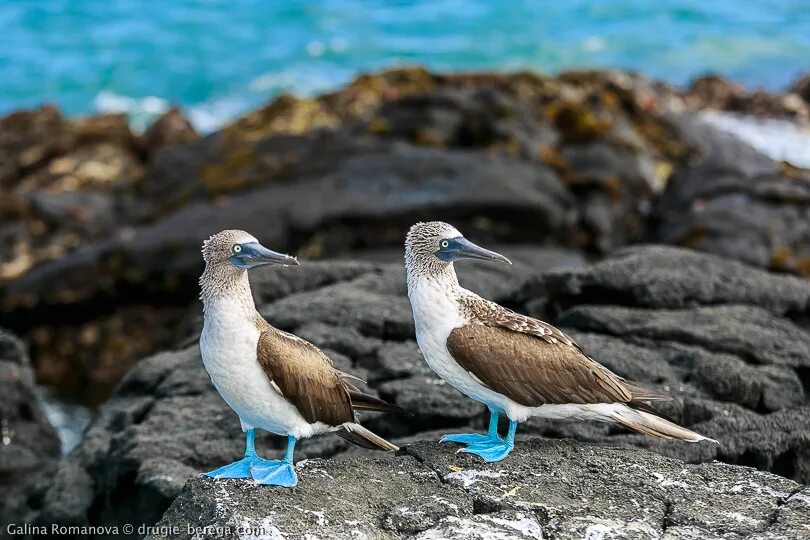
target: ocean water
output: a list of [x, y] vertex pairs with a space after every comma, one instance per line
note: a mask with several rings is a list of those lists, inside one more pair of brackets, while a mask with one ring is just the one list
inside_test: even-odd
[[207, 131], [285, 91], [307, 95], [342, 85], [360, 72], [391, 66], [421, 64], [439, 70], [506, 70], [527, 68], [549, 73], [572, 67], [616, 67], [633, 69], [680, 85], [705, 72], [716, 72], [751, 86], [780, 89], [802, 72], [810, 70], [810, 0], [698, 0], [524, 1], [496, 2], [489, 0], [362, 1], [186, 0], [2, 0], [0, 12], [0, 113], [51, 101], [73, 116], [100, 111], [128, 111], [137, 127], [172, 104], [182, 105], [198, 128]]

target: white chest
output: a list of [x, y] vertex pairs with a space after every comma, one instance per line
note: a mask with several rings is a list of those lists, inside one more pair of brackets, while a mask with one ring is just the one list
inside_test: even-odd
[[218, 299], [206, 306], [205, 321], [200, 340], [200, 347], [203, 363], [214, 385], [222, 397], [241, 419], [244, 425], [257, 427], [279, 434], [289, 434], [299, 437], [312, 435], [312, 429], [292, 404], [283, 397], [271, 383], [257, 359], [257, 345], [261, 333], [252, 320], [252, 314], [248, 314], [238, 303], [225, 299]]
[[448, 291], [443, 289], [439, 283], [427, 280], [413, 286], [409, 291], [409, 298], [412, 305], [415, 324], [416, 339], [430, 368], [444, 379], [453, 384], [450, 379], [454, 379], [454, 373], [460, 369], [450, 355], [447, 349], [447, 339], [453, 329], [463, 326], [466, 322], [460, 312], [458, 301], [455, 296]]
[[447, 346], [447, 340], [452, 330], [468, 323], [460, 308], [458, 296], [441, 289], [434, 283], [427, 281], [410, 288], [409, 295], [414, 314], [417, 342], [430, 368], [440, 377], [449, 384], [469, 397], [485, 404], [491, 409], [506, 412], [510, 418], [526, 419], [529, 410], [513, 402], [506, 397], [487, 388], [456, 362], [449, 352]]
[[227, 299], [221, 299], [214, 302], [207, 308], [203, 329], [200, 340], [200, 345], [203, 362], [207, 371], [217, 385], [217, 379], [227, 379], [245, 369], [250, 364], [256, 364], [257, 345], [260, 333], [257, 327], [249, 321], [240, 308], [238, 304]]

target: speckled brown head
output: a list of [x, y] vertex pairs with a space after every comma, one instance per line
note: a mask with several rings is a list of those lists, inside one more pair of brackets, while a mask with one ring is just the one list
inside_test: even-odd
[[218, 296], [233, 294], [247, 295], [251, 300], [246, 270], [265, 265], [299, 265], [297, 259], [288, 255], [275, 252], [261, 245], [255, 237], [242, 230], [224, 230], [212, 236], [202, 244], [202, 253], [206, 266], [200, 280], [202, 292], [201, 298], [206, 301]]
[[499, 254], [476, 245], [468, 240], [454, 227], [448, 223], [437, 221], [430, 222], [420, 222], [413, 225], [407, 234], [405, 244], [405, 260], [409, 279], [421, 275], [437, 275], [445, 272], [452, 267], [453, 262], [464, 259], [473, 259], [495, 261], [512, 264], [507, 258]]
[[270, 250], [261, 245], [255, 237], [242, 230], [224, 230], [212, 236], [203, 243], [202, 250], [203, 258], [207, 265], [218, 265], [227, 262], [237, 269], [244, 270], [259, 266], [270, 264], [293, 265], [299, 264], [296, 258]]

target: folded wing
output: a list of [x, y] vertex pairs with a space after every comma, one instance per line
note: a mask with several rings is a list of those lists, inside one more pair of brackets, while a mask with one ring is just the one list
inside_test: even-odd
[[472, 320], [469, 324], [453, 330], [447, 340], [448, 350], [455, 360], [482, 384], [524, 406], [534, 407], [548, 404], [639, 403], [667, 398], [625, 380], [587, 356], [572, 339], [551, 325], [516, 313], [481, 299], [469, 299], [465, 307]]
[[338, 371], [334, 369], [329, 359], [318, 348], [307, 342], [290, 334], [273, 329], [261, 333], [257, 349], [257, 358], [271, 383], [275, 384], [281, 394], [294, 405], [309, 423], [321, 422], [334, 426], [355, 421], [351, 400], [345, 384]]

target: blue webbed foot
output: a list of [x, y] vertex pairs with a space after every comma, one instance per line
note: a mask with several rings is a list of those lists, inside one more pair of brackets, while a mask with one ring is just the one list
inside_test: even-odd
[[499, 439], [487, 442], [472, 444], [459, 450], [461, 452], [474, 454], [480, 457], [487, 462], [497, 462], [502, 460], [508, 456], [514, 446], [513, 441]]
[[440, 443], [451, 442], [465, 444], [476, 444], [490, 442], [492, 439], [487, 435], [471, 433], [472, 434], [449, 434], [442, 437], [441, 436]]
[[448, 442], [452, 442], [470, 445], [482, 444], [496, 442], [501, 440], [497, 433], [499, 412], [491, 411], [490, 416], [489, 426], [487, 434], [449, 434], [444, 436], [440, 439], [440, 443]]
[[246, 441], [245, 458], [210, 472], [203, 473], [207, 476], [214, 478], [251, 478], [259, 484], [293, 487], [297, 485], [297, 477], [292, 463], [296, 440], [293, 436], [288, 436], [288, 446], [283, 460], [268, 460], [257, 456], [255, 450], [255, 429], [251, 428], [246, 431]]
[[206, 476], [213, 478], [250, 478], [251, 474], [250, 467], [252, 460], [249, 456], [245, 458], [211, 471], [203, 473]]
[[294, 467], [292, 463], [284, 460], [267, 460], [259, 458], [250, 466], [250, 475], [258, 484], [269, 485], [274, 485], [286, 487], [293, 487], [297, 485], [298, 479]]

